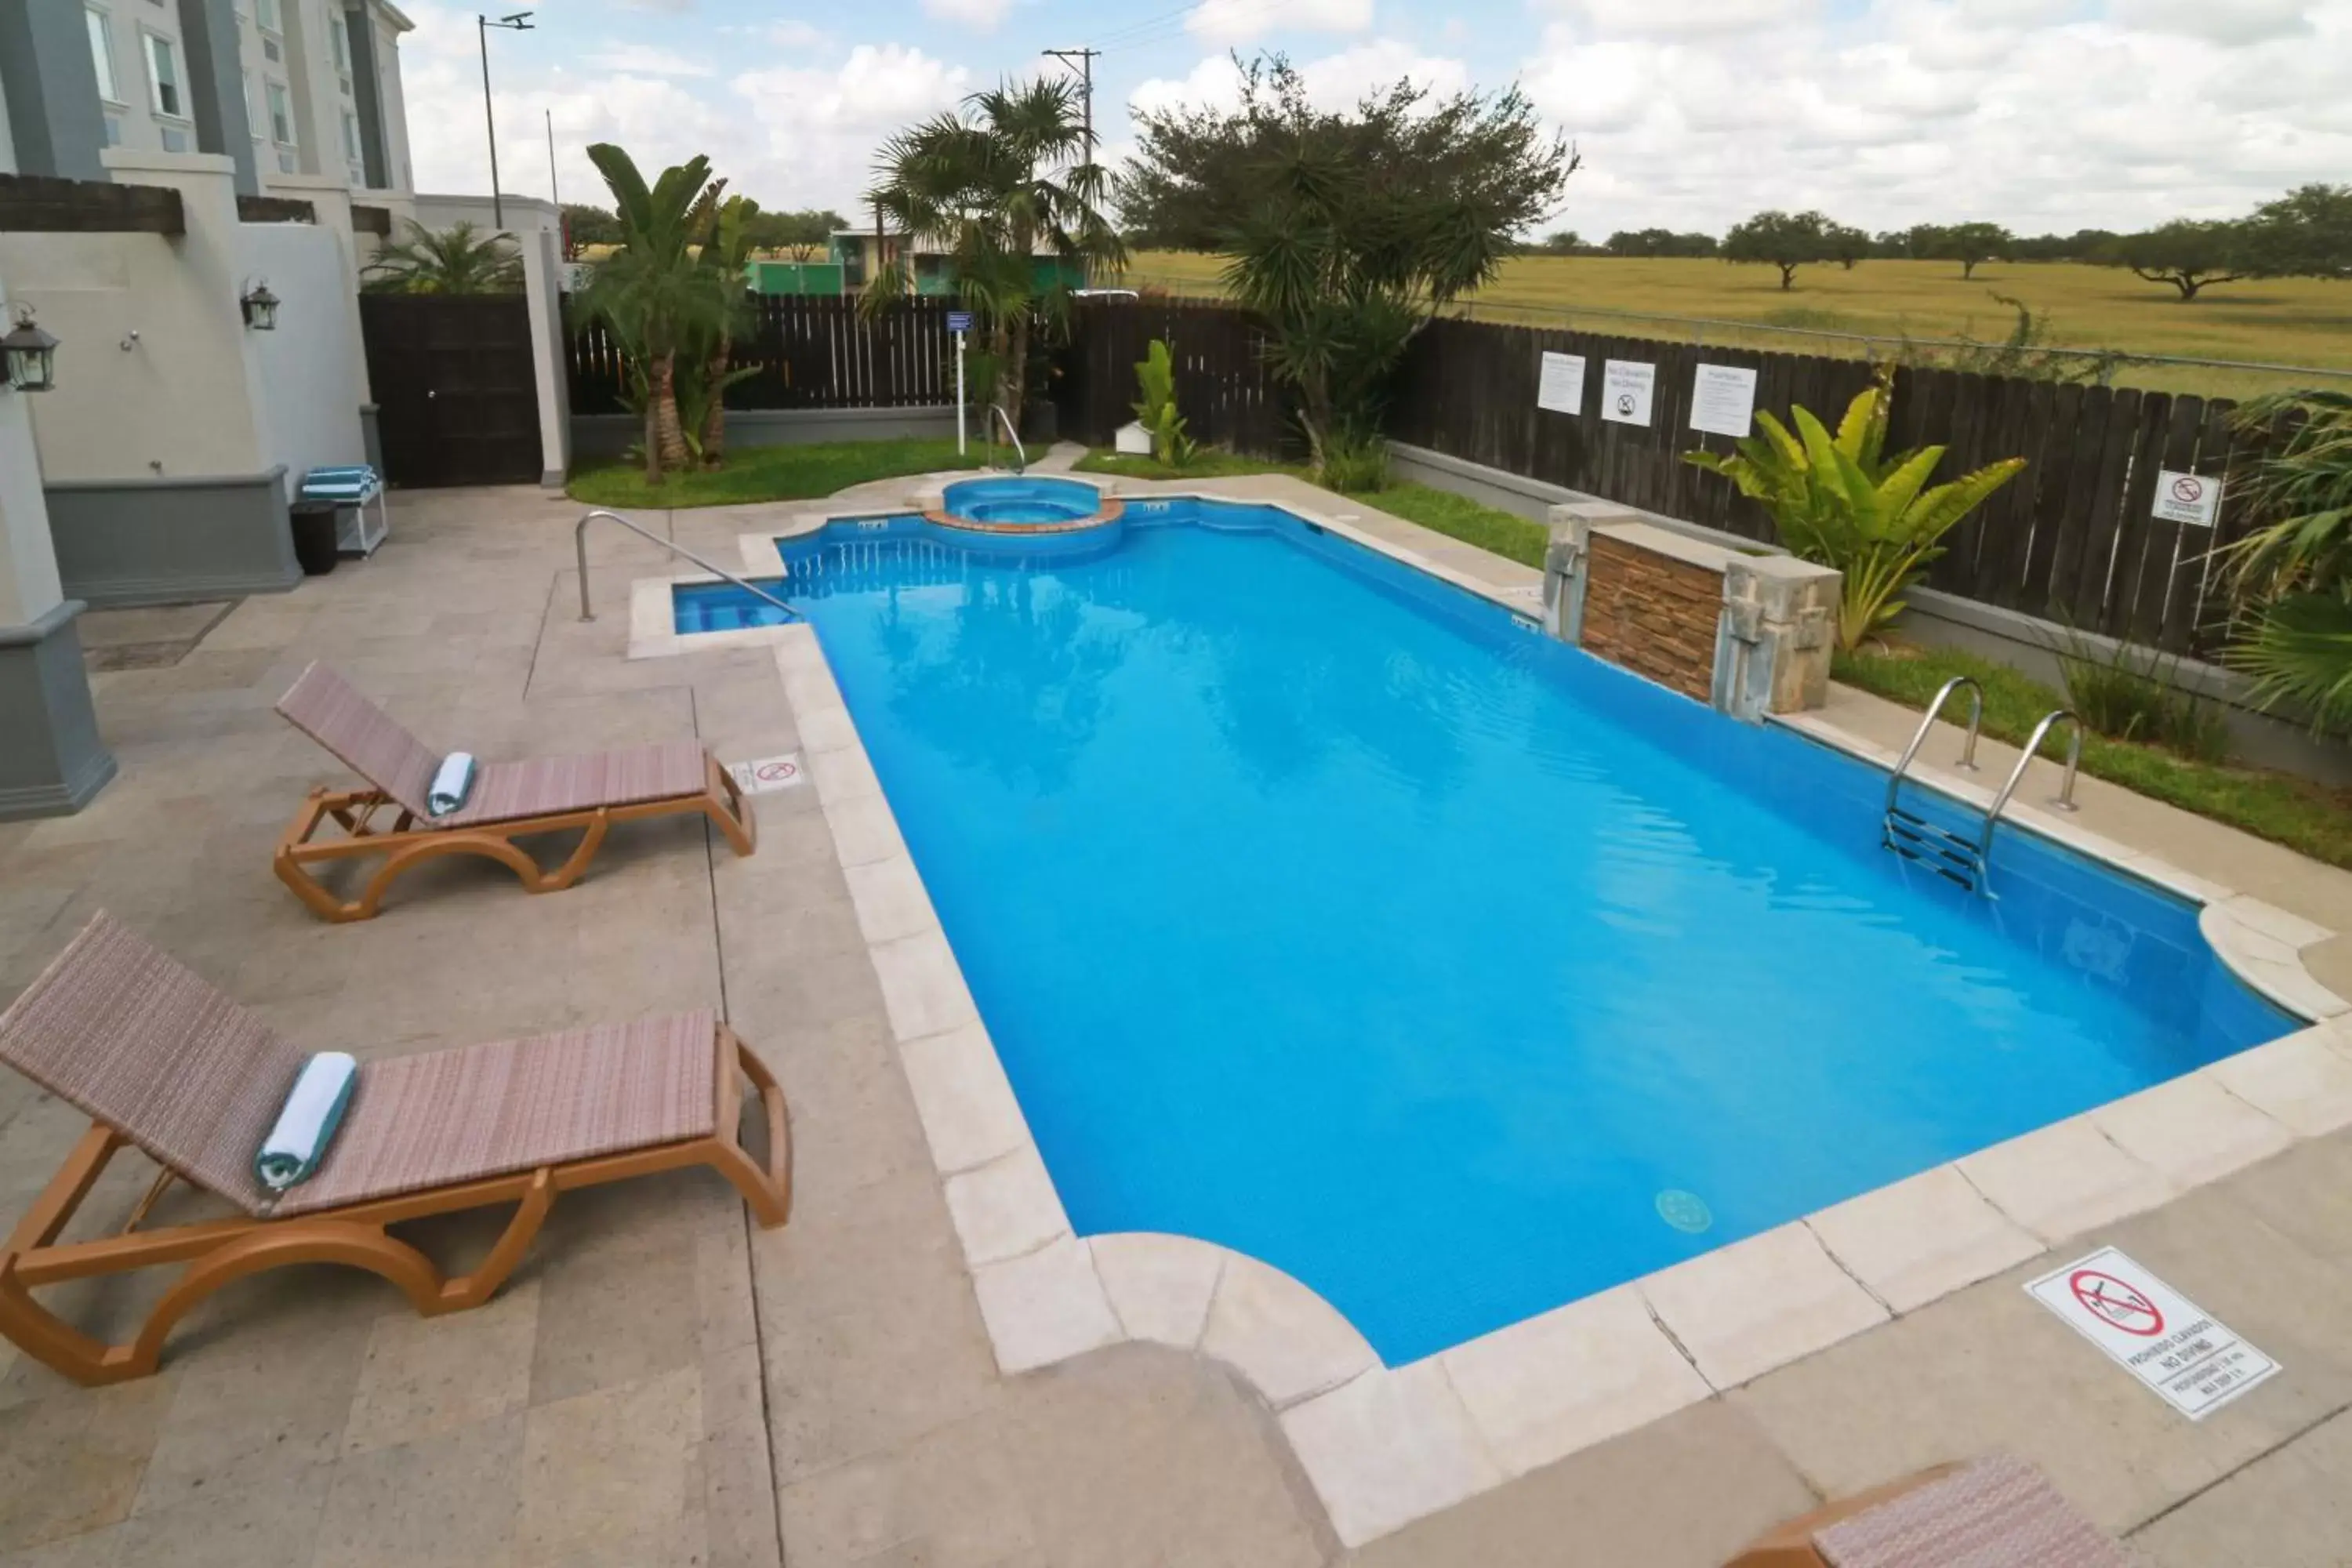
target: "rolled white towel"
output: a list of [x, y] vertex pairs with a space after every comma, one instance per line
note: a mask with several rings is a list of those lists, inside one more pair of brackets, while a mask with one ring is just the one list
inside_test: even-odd
[[475, 761], [469, 753], [457, 752], [445, 757], [436, 773], [427, 795], [428, 810], [433, 816], [447, 815], [462, 806], [470, 790], [475, 772]]
[[341, 1052], [314, 1053], [303, 1066], [276, 1121], [256, 1155], [255, 1169], [260, 1182], [274, 1192], [283, 1192], [314, 1173], [347, 1109], [356, 1080], [356, 1058]]

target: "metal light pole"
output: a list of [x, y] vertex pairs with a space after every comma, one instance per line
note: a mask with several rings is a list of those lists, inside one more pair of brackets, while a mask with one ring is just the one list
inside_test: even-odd
[[488, 133], [490, 167], [493, 190], [494, 229], [503, 231], [502, 198], [499, 188], [495, 138], [495, 127], [487, 51], [487, 29], [491, 26], [518, 31], [534, 30], [529, 18], [534, 14], [527, 10], [493, 21], [478, 13], [478, 40], [479, 44], [485, 101], [486, 126]]

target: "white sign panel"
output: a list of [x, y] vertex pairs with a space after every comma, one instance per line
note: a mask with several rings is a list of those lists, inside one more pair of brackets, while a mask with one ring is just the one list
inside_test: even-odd
[[1546, 352], [1542, 353], [1538, 402], [1538, 408], [1575, 415], [1580, 412], [1585, 380], [1586, 362], [1583, 356]]
[[1650, 363], [1610, 361], [1605, 362], [1601, 412], [1603, 420], [1643, 426], [1651, 425], [1651, 405], [1655, 376], [1655, 365]]
[[2152, 510], [2154, 517], [2183, 524], [2210, 528], [2216, 524], [2223, 481], [2220, 478], [2159, 469]]
[[748, 795], [764, 794], [795, 786], [803, 782], [805, 774], [796, 753], [730, 763], [730, 770], [739, 788]]
[[2105, 1247], [2025, 1285], [2028, 1292], [2184, 1415], [2198, 1420], [2277, 1373], [2277, 1364], [2116, 1248]]
[[1739, 437], [1748, 437], [1751, 432], [1758, 374], [1755, 369], [1701, 363], [1696, 367], [1689, 424], [1696, 430]]

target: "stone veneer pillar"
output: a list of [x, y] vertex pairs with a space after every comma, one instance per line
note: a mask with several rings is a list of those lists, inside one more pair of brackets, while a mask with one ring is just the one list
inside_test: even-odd
[[[8, 390], [0, 382], [0, 821], [79, 811], [116, 773], [116, 763], [100, 740], [75, 624], [83, 604], [62, 597], [27, 403], [34, 395]], [[0, 311], [5, 311], [5, 291], [0, 289]]]
[[[1633, 509], [1597, 500], [1553, 505], [1543, 587], [1546, 627], [1552, 635], [1704, 700], [1718, 710], [1753, 723], [1772, 713], [1819, 707], [1825, 701], [1840, 573], [1783, 554], [1751, 553], [1681, 529]], [[1706, 626], [1701, 573], [1714, 574], [1722, 585], [1710, 635]], [[1619, 574], [1602, 585], [1603, 625], [1588, 626], [1597, 565]]]

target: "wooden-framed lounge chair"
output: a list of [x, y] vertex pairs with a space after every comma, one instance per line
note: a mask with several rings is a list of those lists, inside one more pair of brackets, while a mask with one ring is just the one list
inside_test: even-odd
[[[344, 1120], [313, 1177], [279, 1194], [261, 1185], [254, 1156], [308, 1056], [193, 973], [101, 912], [0, 1017], [0, 1058], [91, 1117], [93, 1123], [0, 1249], [0, 1332], [48, 1366], [85, 1384], [118, 1382], [152, 1373], [170, 1331], [189, 1309], [229, 1281], [280, 1265], [329, 1262], [371, 1270], [397, 1286], [423, 1315], [456, 1311], [487, 1301], [518, 1264], [560, 1193], [686, 1166], [709, 1166], [736, 1187], [764, 1227], [785, 1223], [792, 1199], [786, 1102], [772, 1072], [709, 1011], [363, 1063]], [[108, 1344], [67, 1323], [31, 1295], [40, 1286], [184, 1263], [132, 1339]], [[510, 1203], [516, 1208], [497, 1241], [473, 1270], [451, 1279], [386, 1226], [425, 1216]], [[128, 1143], [163, 1168], [118, 1235], [58, 1240], [113, 1155]], [[238, 1214], [141, 1229], [154, 1204], [174, 1180], [225, 1198]], [[747, 1079], [761, 1110], [768, 1157], [759, 1163], [738, 1138]]]
[[2131, 1557], [2063, 1497], [2036, 1468], [2012, 1456], [1994, 1453], [1971, 1462], [1943, 1464], [1817, 1509], [1765, 1534], [1733, 1559], [1728, 1568], [2130, 1568]]
[[[615, 822], [677, 815], [705, 815], [740, 856], [756, 847], [756, 822], [730, 773], [697, 742], [664, 742], [568, 757], [478, 764], [473, 790], [460, 809], [435, 818], [425, 802], [441, 759], [329, 667], [313, 662], [277, 704], [277, 710], [372, 786], [359, 790], [314, 789], [278, 843], [273, 862], [276, 876], [318, 914], [335, 922], [373, 918], [393, 879], [422, 861], [451, 854], [481, 855], [511, 868], [530, 893], [562, 890], [579, 880]], [[380, 858], [383, 859], [352, 900], [338, 899], [310, 869], [320, 863]], [[584, 828], [575, 850], [551, 872], [515, 842], [519, 837]], [[341, 834], [318, 837], [331, 822]]]

